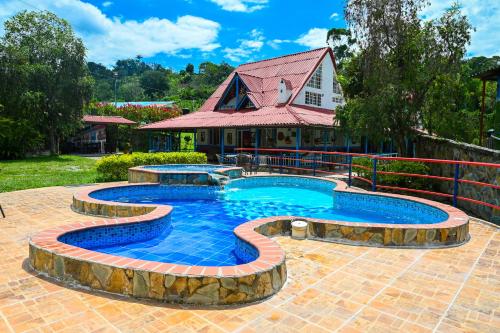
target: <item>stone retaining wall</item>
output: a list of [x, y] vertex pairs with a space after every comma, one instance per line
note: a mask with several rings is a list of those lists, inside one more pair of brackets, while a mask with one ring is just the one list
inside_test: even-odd
[[[469, 161], [492, 163], [500, 163], [500, 151], [485, 148], [470, 144], [462, 143], [447, 139], [433, 137], [425, 135], [417, 136], [416, 147], [416, 156], [420, 158], [426, 158]], [[496, 185], [500, 185], [500, 168], [477, 167], [471, 166], [461, 166], [460, 173], [460, 178], [474, 181], [483, 182]], [[476, 185], [460, 183], [459, 188], [459, 196], [468, 197], [477, 200], [500, 206], [500, 190], [486, 187], [481, 187]], [[500, 224], [500, 210], [493, 210], [492, 208], [458, 200], [458, 206], [469, 211], [473, 214], [488, 221]], [[453, 177], [454, 173], [454, 165], [428, 163], [432, 175], [448, 177]], [[448, 193], [453, 193], [453, 182], [436, 182], [436, 189], [441, 192]]]

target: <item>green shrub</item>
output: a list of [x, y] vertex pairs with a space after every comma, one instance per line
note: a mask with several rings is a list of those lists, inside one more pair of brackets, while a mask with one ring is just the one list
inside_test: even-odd
[[[393, 175], [385, 175], [377, 173], [377, 184], [383, 185], [403, 187], [418, 189], [427, 189], [432, 187], [432, 181], [428, 179], [423, 178]], [[383, 171], [416, 174], [429, 174], [430, 170], [428, 166], [420, 162], [398, 161], [389, 161], [379, 160], [377, 163], [377, 171]], [[356, 172], [360, 176], [372, 180], [373, 171], [373, 163], [372, 159], [366, 158], [354, 158], [352, 163], [369, 168], [369, 171], [359, 167], [353, 166], [353, 172]]]
[[207, 163], [207, 158], [204, 153], [190, 152], [171, 152], [167, 153], [136, 153], [120, 155], [115, 155], [104, 157], [97, 161], [96, 166], [100, 181], [106, 181], [127, 180], [128, 174], [128, 169], [132, 167], [146, 165], [177, 164], [202, 164]]
[[27, 153], [35, 152], [42, 148], [43, 144], [43, 137], [32, 125], [28, 120], [15, 120], [8, 118], [0, 117], [0, 160], [24, 158]]

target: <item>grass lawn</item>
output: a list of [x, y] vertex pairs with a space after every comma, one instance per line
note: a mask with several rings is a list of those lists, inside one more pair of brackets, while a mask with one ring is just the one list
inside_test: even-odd
[[61, 185], [72, 185], [90, 183], [96, 182], [97, 173], [95, 169], [95, 160], [83, 157], [70, 155], [38, 157], [21, 160], [5, 161], [0, 161], [0, 192], [6, 192], [25, 189]]

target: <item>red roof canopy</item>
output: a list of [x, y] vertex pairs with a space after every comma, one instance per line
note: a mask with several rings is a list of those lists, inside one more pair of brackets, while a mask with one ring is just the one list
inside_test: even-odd
[[[207, 100], [197, 112], [171, 119], [165, 120], [140, 127], [143, 129], [178, 129], [242, 127], [317, 126], [332, 126], [334, 119], [334, 111], [322, 108], [315, 108], [293, 104], [295, 98], [326, 55], [330, 54], [334, 60], [333, 54], [330, 48], [323, 48], [314, 50], [251, 63], [238, 66]], [[236, 74], [248, 88], [248, 96], [257, 109], [251, 110], [246, 109], [240, 110], [216, 110], [217, 104]], [[286, 104], [278, 104], [279, 86], [281, 80], [285, 81], [287, 88], [293, 93]]]
[[106, 125], [110, 124], [127, 125], [133, 125], [137, 123], [120, 116], [104, 116], [88, 115], [84, 115], [82, 120], [86, 123], [93, 124], [102, 124]]

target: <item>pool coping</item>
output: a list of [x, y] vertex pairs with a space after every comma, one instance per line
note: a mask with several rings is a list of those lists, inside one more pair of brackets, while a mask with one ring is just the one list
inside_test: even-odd
[[[298, 218], [293, 216], [274, 216], [246, 222], [233, 229], [236, 237], [257, 250], [259, 254], [256, 260], [245, 264], [230, 266], [196, 266], [150, 261], [106, 254], [81, 248], [60, 242], [58, 238], [66, 233], [105, 226], [150, 222], [170, 216], [172, 206], [149, 204], [131, 204], [100, 200], [90, 197], [90, 193], [103, 189], [136, 186], [158, 186], [158, 183], [120, 184], [107, 184], [89, 187], [74, 194], [72, 209], [80, 213], [106, 217], [87, 222], [75, 223], [45, 230], [30, 238], [30, 264], [36, 270], [60, 280], [71, 282], [110, 292], [142, 298], [151, 298], [173, 303], [215, 305], [245, 303], [256, 301], [271, 296], [280, 290], [286, 280], [285, 252], [271, 237], [278, 235], [290, 235], [292, 221]], [[409, 200], [437, 207], [449, 214], [445, 222], [430, 224], [392, 224], [351, 222], [306, 218], [309, 238], [316, 240], [335, 241], [352, 245], [422, 248], [428, 248], [460, 245], [469, 240], [468, 226], [469, 218], [465, 213], [451, 206], [420, 198], [383, 193], [372, 193], [350, 188], [343, 181], [309, 176], [278, 176], [280, 177], [296, 177], [326, 180], [337, 184], [333, 191], [392, 197]], [[167, 279], [174, 284], [181, 280], [187, 285], [192, 282], [200, 288], [216, 288], [219, 296], [210, 298], [196, 294], [189, 294], [183, 289], [184, 294], [180, 294], [167, 288]], [[108, 280], [115, 276], [130, 275], [129, 282], [125, 287], [110, 286]], [[136, 288], [136, 276], [140, 280], [148, 280], [147, 287]], [[237, 290], [228, 291], [224, 286], [236, 286]], [[259, 175], [251, 177], [278, 177], [272, 175]], [[86, 278], [82, 278], [82, 271], [86, 272]], [[107, 272], [103, 281], [102, 272]], [[157, 281], [163, 281], [160, 288]], [[405, 244], [408, 238], [412, 243]]]

